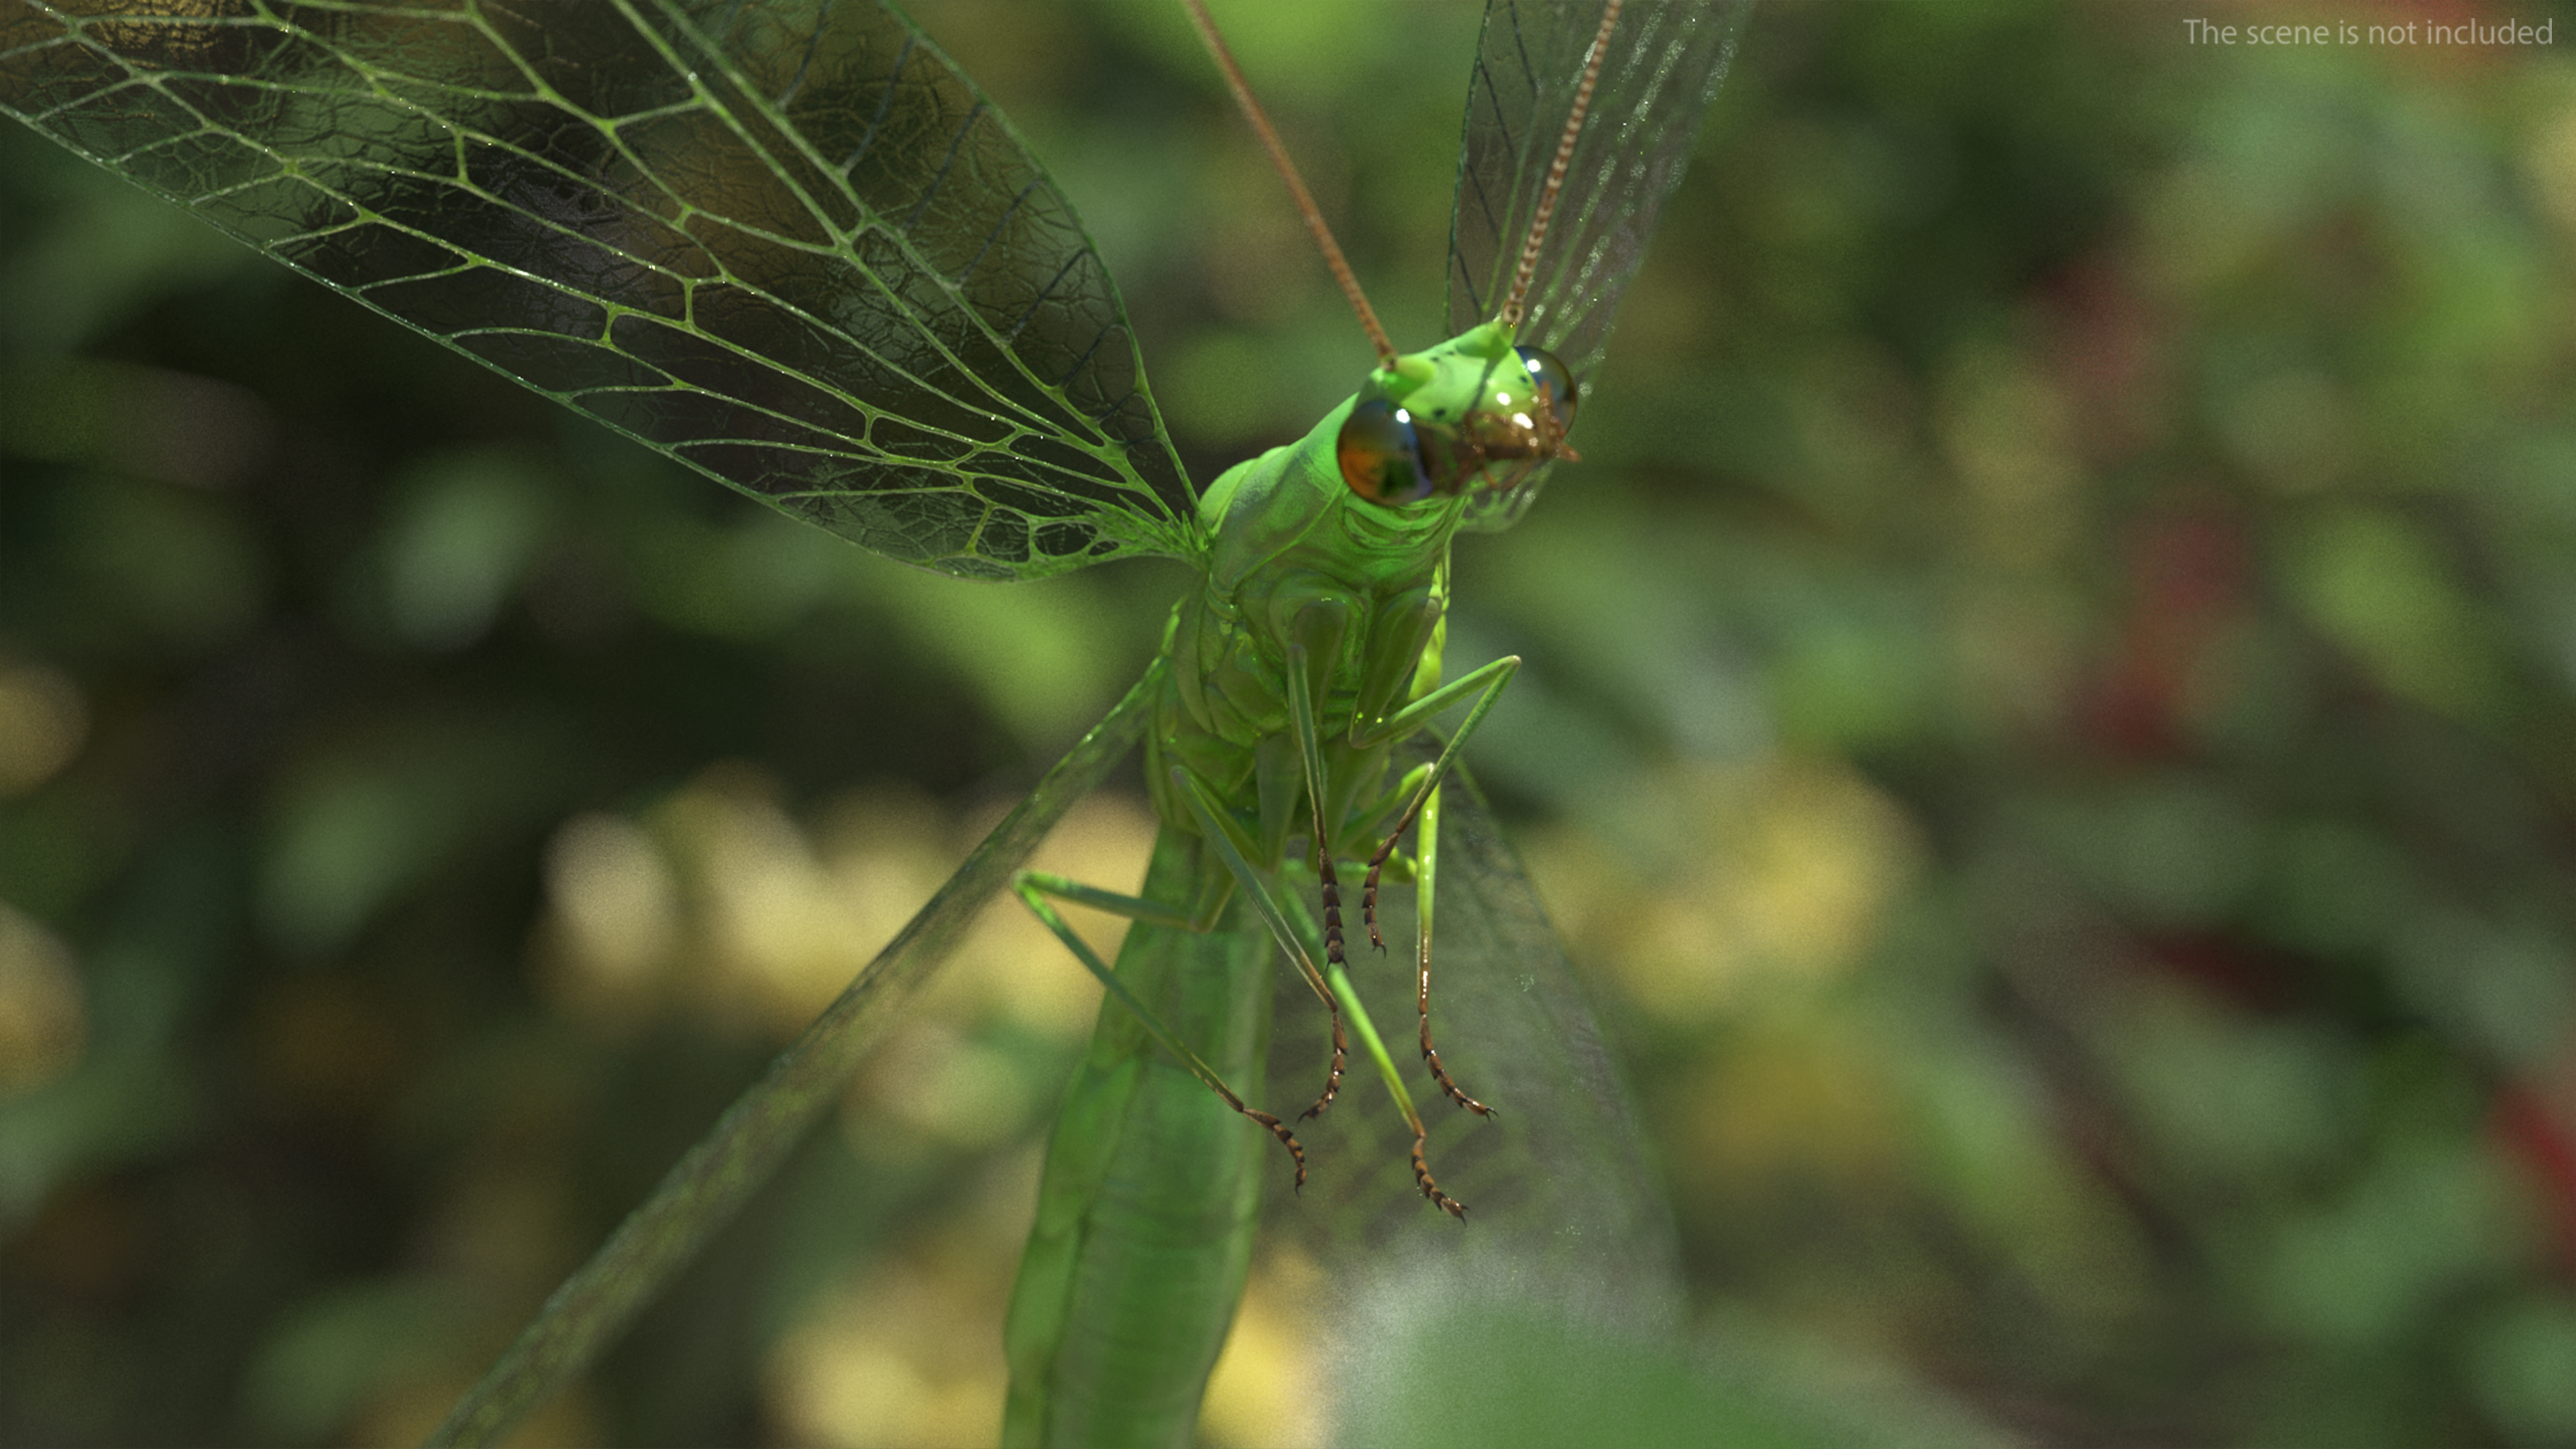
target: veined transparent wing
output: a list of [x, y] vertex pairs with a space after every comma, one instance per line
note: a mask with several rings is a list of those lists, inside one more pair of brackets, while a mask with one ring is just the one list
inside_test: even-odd
[[[1519, 340], [1553, 352], [1583, 382], [1597, 374], [1618, 302], [1643, 261], [1663, 203], [1679, 180], [1734, 51], [1751, 0], [1631, 0], [1618, 20], [1552, 222], [1536, 260]], [[1528, 231], [1584, 71], [1584, 57], [1599, 27], [1604, 0], [1490, 0], [1469, 85], [1449, 263], [1448, 320], [1452, 334], [1495, 317], [1510, 292]], [[1508, 526], [1528, 508], [1543, 479], [1533, 479], [1472, 506], [1464, 527], [1488, 531]]]
[[1031, 579], [1133, 551], [1188, 555], [1198, 543], [1192, 493], [1163, 433], [1117, 292], [1068, 202], [973, 85], [895, 11], [871, 0], [512, 0], [508, 3], [238, 0], [104, 16], [58, 0], [13, 0], [0, 16], [0, 108], [321, 281], [728, 484], [888, 556], [959, 576]]
[[[1599, 1332], [1669, 1342], [1678, 1336], [1683, 1303], [1675, 1228], [1637, 1120], [1565, 954], [1518, 861], [1465, 770], [1455, 769], [1444, 787], [1435, 897], [1433, 1020], [1441, 1058], [1463, 1088], [1496, 1108], [1493, 1118], [1478, 1118], [1443, 1099], [1413, 1063], [1415, 892], [1393, 887], [1380, 897], [1388, 952], [1357, 951], [1352, 974], [1412, 1084], [1430, 1129], [1428, 1158], [1443, 1187], [1469, 1206], [1463, 1223], [1436, 1210], [1415, 1190], [1409, 1165], [1410, 1135], [1374, 1080], [1356, 1073], [1331, 1111], [1298, 1125], [1311, 1173], [1301, 1193], [1275, 1192], [1267, 1209], [1268, 1227], [1322, 1264], [1329, 1300], [1316, 1327], [1329, 1338], [1338, 1412], [1381, 1420], [1395, 1403], [1436, 1422], [1440, 1409], [1390, 1346], [1416, 1342], [1436, 1357], [1484, 1332], [1472, 1317], [1534, 1315], [1572, 1333]], [[1268, 1073], [1273, 1097], [1288, 1101], [1319, 1076], [1327, 1047], [1310, 991], [1284, 970]], [[1371, 1442], [1405, 1442], [1379, 1421]]]

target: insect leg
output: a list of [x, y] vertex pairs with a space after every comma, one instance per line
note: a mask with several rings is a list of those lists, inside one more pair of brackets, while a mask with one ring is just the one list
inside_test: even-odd
[[1079, 883], [1059, 874], [1025, 869], [1014, 877], [1014, 889], [1032, 888], [1045, 895], [1130, 920], [1185, 931], [1203, 931], [1210, 928], [1206, 922], [1221, 913], [1226, 895], [1213, 892], [1213, 907], [1205, 903], [1188, 910]]
[[[1296, 745], [1311, 809], [1323, 925], [1324, 976], [1328, 981], [1346, 972], [1345, 938], [1337, 876], [1325, 806], [1327, 795], [1316, 706], [1322, 688], [1314, 672], [1320, 662], [1337, 658], [1348, 621], [1347, 611], [1333, 602], [1317, 601], [1298, 611], [1294, 632], [1298, 640], [1287, 649], [1285, 679], [1291, 737]], [[1331, 1106], [1337, 1096], [1347, 1057], [1347, 1038], [1340, 1012], [1329, 989], [1325, 994], [1331, 1025], [1332, 1054], [1325, 1088], [1299, 1120], [1316, 1117]]]
[[[1323, 921], [1323, 943], [1327, 979], [1346, 968], [1344, 934], [1342, 925], [1338, 881], [1329, 848], [1318, 848], [1317, 860]], [[1300, 1116], [1300, 1120], [1317, 1117], [1337, 1098], [1347, 1053], [1347, 1041], [1340, 1012], [1327, 990], [1326, 1001], [1331, 1027], [1332, 1052], [1327, 1082], [1319, 1098]]]
[[1295, 1167], [1295, 1185], [1301, 1188], [1306, 1177], [1305, 1153], [1291, 1131], [1274, 1115], [1248, 1106], [1197, 1054], [1187, 1047], [1067, 923], [1049, 899], [1051, 895], [1150, 922], [1181, 928], [1187, 926], [1189, 914], [1139, 898], [1121, 896], [1043, 873], [1024, 871], [1015, 879], [1014, 890], [1025, 905], [1134, 1016], [1150, 1036], [1236, 1112], [1266, 1128], [1290, 1154]]
[[[1317, 802], [1315, 826], [1326, 910], [1324, 978], [1397, 1101], [1414, 1136], [1411, 1160], [1418, 1188], [1433, 1204], [1463, 1219], [1466, 1207], [1439, 1188], [1424, 1158], [1427, 1131], [1349, 979], [1342, 951], [1329, 835], [1321, 803], [1326, 795], [1304, 647], [1292, 645], [1288, 652], [1287, 691], [1291, 727], [1307, 766], [1309, 796]], [[1489, 699], [1480, 706], [1470, 723], [1490, 705]], [[1336, 1060], [1338, 1069], [1340, 1042], [1337, 1019]]]
[[[1456, 732], [1451, 735], [1392, 830], [1370, 860], [1363, 895], [1363, 919], [1373, 944], [1384, 949], [1375, 918], [1375, 901], [1382, 870], [1406, 827], [1421, 813], [1464, 744], [1485, 719], [1520, 666], [1519, 656], [1505, 656], [1429, 693], [1383, 721], [1358, 741], [1367, 746], [1404, 737], [1472, 694], [1477, 700]], [[1419, 888], [1427, 897], [1426, 881]], [[1425, 831], [1425, 848], [1431, 833]]]
[[1418, 935], [1418, 985], [1419, 1041], [1422, 1056], [1433, 1078], [1454, 1103], [1479, 1115], [1492, 1117], [1495, 1109], [1468, 1095], [1456, 1085], [1441, 1061], [1433, 1044], [1430, 1011], [1431, 971], [1440, 796], [1436, 785], [1427, 795], [1421, 810], [1421, 830], [1416, 851]]
[[1402, 882], [1412, 878], [1396, 846], [1407, 823], [1412, 819], [1411, 804], [1430, 775], [1431, 765], [1426, 762], [1407, 771], [1390, 790], [1364, 807], [1363, 818], [1380, 819], [1402, 812], [1404, 816], [1370, 860], [1362, 898], [1363, 921], [1373, 947], [1383, 955], [1386, 947], [1376, 919], [1377, 901], [1386, 866], [1391, 862], [1398, 863], [1397, 881]]

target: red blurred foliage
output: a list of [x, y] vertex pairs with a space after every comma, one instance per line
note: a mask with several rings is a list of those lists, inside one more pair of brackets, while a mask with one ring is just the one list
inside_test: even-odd
[[[2537, 1191], [2561, 1272], [2576, 1278], [2576, 1102], [2525, 1080], [2516, 1080], [2498, 1092], [2491, 1108], [2490, 1130], [2526, 1169]], [[2575, 1061], [2561, 1076], [2576, 1076]]]
[[2183, 753], [2191, 736], [2190, 721], [2222, 701], [2209, 696], [2214, 680], [2209, 654], [2232, 619], [2245, 608], [2253, 560], [2239, 524], [2215, 506], [2183, 504], [2132, 521], [2127, 558], [2130, 606], [2103, 669], [2077, 708], [2080, 733], [2116, 757], [2139, 761]]

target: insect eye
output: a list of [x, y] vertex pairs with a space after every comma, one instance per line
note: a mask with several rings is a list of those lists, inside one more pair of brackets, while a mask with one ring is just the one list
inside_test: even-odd
[[1341, 474], [1354, 493], [1374, 503], [1391, 506], [1410, 504], [1431, 496], [1436, 489], [1424, 461], [1420, 438], [1408, 413], [1383, 399], [1366, 399], [1355, 406], [1339, 432], [1336, 448]]
[[1571, 429], [1579, 390], [1568, 369], [1552, 353], [1533, 347], [1516, 347], [1516, 351], [1534, 388], [1544, 388], [1553, 401], [1557, 432], [1560, 436]]

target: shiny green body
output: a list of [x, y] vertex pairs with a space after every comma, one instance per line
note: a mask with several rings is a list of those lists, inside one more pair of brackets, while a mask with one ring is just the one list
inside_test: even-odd
[[[1187, 1443], [1204, 1385], [1244, 1286], [1264, 1174], [1280, 1170], [1275, 1146], [1156, 1045], [1133, 1013], [1113, 1002], [1104, 1008], [1051, 1139], [1046, 1174], [1004, 1334], [1013, 1383], [1006, 1403], [1004, 1443]], [[1243, 1092], [1258, 1097], [1270, 1014], [1273, 947], [1239, 902], [1217, 931], [1200, 933], [1142, 922], [1132, 925], [1116, 964], [1127, 985]], [[1159, 837], [1145, 889], [1151, 894], [1187, 894], [1199, 878], [1200, 841], [1167, 829]]]
[[[1322, 811], [1339, 853], [1373, 849], [1388, 750], [1402, 735], [1359, 743], [1359, 736], [1438, 685], [1449, 547], [1470, 501], [1468, 492], [1394, 509], [1357, 497], [1341, 476], [1333, 445], [1356, 398], [1326, 416], [1305, 438], [1232, 468], [1205, 492], [1199, 513], [1210, 535], [1199, 586], [1177, 606], [1165, 644], [1170, 693], [1158, 709], [1148, 753], [1148, 782], [1164, 825], [1196, 833], [1195, 817], [1176, 797], [1170, 771], [1181, 768], [1223, 802], [1250, 834], [1252, 863], [1275, 871], [1291, 836], [1311, 829], [1301, 761], [1290, 733], [1287, 663], [1292, 648], [1304, 650], [1327, 779]], [[1491, 390], [1513, 356], [1509, 330], [1490, 324], [1371, 376], [1367, 394], [1395, 396], [1425, 418], [1461, 419]]]
[[[1247, 1101], [1262, 1100], [1261, 1063], [1277, 948], [1208, 846], [1175, 771], [1205, 787], [1257, 847], [1253, 862], [1268, 875], [1312, 882], [1312, 871], [1282, 869], [1315, 817], [1288, 700], [1291, 648], [1309, 658], [1324, 773], [1323, 808], [1338, 859], [1366, 858], [1398, 802], [1386, 791], [1390, 753], [1411, 731], [1363, 737], [1438, 684], [1448, 550], [1466, 503], [1464, 494], [1395, 509], [1361, 500], [1344, 482], [1332, 452], [1348, 403], [1299, 441], [1230, 469], [1206, 495], [1202, 516], [1213, 537], [1200, 586], [1177, 606], [1165, 641], [1163, 682], [1147, 744], [1148, 775], [1163, 825], [1143, 897], [1193, 915], [1224, 902], [1211, 930], [1194, 932], [1142, 920], [1132, 928], [1115, 966], [1122, 983]], [[1245, 1278], [1263, 1177], [1288, 1172], [1275, 1146], [1153, 1040], [1128, 1005], [1109, 999], [1055, 1124], [1037, 1219], [1021, 1266], [1005, 1338], [1012, 1375], [1005, 1444], [1185, 1444]], [[1507, 330], [1487, 325], [1370, 380], [1428, 416], [1458, 417], [1493, 390], [1496, 372], [1514, 357]]]

